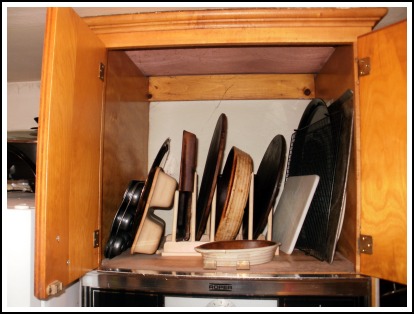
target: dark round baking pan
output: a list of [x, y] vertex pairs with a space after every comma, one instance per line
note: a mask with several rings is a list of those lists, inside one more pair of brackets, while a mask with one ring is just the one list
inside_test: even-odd
[[329, 113], [328, 108], [325, 102], [321, 99], [315, 98], [308, 104], [303, 113], [297, 129], [301, 129], [310, 125], [322, 119], [327, 117]]
[[199, 194], [197, 199], [196, 214], [196, 241], [200, 240], [205, 230], [209, 214], [210, 214], [212, 200], [217, 183], [217, 180], [222, 163], [226, 141], [227, 129], [227, 119], [226, 115], [222, 113], [218, 118], [210, 145], [201, 182]]
[[[260, 164], [257, 173], [254, 178], [253, 225], [253, 239], [257, 239], [265, 228], [268, 220], [268, 217], [274, 205], [279, 192], [285, 170], [286, 152], [286, 141], [283, 135], [276, 135], [269, 144]], [[249, 211], [246, 208], [243, 220], [243, 236], [246, 240], [248, 237], [248, 215]]]

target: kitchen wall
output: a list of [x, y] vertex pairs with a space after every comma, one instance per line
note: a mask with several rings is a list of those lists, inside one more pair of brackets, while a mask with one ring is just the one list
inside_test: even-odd
[[38, 117], [39, 106], [40, 102], [40, 81], [34, 81], [30, 82], [13, 82], [7, 84], [7, 131], [16, 130], [27, 130], [38, 125], [34, 120], [34, 117]]

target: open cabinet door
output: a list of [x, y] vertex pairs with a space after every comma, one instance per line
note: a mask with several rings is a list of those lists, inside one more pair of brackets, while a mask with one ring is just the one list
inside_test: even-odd
[[405, 284], [407, 283], [407, 22], [404, 21], [358, 38], [358, 59], [370, 58], [370, 73], [359, 77], [360, 85], [360, 126], [361, 194], [361, 246], [365, 246], [362, 240], [364, 234], [372, 237], [372, 254], [361, 253], [360, 264], [361, 273], [371, 276]]
[[79, 278], [85, 273], [99, 265], [100, 248], [95, 243], [100, 239], [95, 237], [95, 230], [99, 230], [101, 205], [101, 167], [104, 81], [99, 78], [100, 63], [106, 65], [106, 48], [71, 8], [49, 8], [47, 14], [43, 59], [41, 97], [39, 115], [38, 146], [37, 153], [35, 266], [35, 296], [44, 299], [58, 292], [67, 285]]

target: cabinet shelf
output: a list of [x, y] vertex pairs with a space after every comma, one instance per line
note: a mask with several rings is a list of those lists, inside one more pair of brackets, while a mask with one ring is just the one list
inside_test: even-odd
[[167, 272], [185, 274], [199, 273], [204, 274], [228, 274], [230, 277], [243, 275], [250, 276], [264, 275], [264, 276], [304, 274], [355, 274], [354, 265], [339, 253], [336, 254], [332, 264], [320, 261], [311, 256], [306, 255], [302, 252], [298, 250], [294, 250], [292, 254], [288, 255], [282, 252], [274, 257], [273, 260], [267, 263], [258, 265], [252, 265], [248, 271], [237, 271], [235, 267], [218, 267], [215, 271], [203, 269], [203, 260], [201, 256], [184, 257], [178, 256], [160, 256], [159, 254], [151, 255], [138, 254], [132, 255], [126, 252], [112, 259], [104, 259], [99, 269], [107, 271], [116, 270], [125, 271], [133, 273], [152, 274], [163, 273]]

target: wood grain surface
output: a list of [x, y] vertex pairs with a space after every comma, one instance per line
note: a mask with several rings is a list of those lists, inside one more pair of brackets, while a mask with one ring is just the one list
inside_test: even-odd
[[387, 12], [387, 8], [343, 8], [339, 10], [335, 8], [297, 8], [293, 10], [288, 8], [244, 8], [240, 9], [199, 11], [163, 12], [93, 17], [87, 17], [83, 19], [105, 44], [107, 48], [192, 46], [242, 45], [263, 44], [268, 45], [272, 44], [313, 43], [349, 43], [354, 41], [357, 36], [371, 31], [373, 27]]
[[309, 74], [319, 73], [322, 67], [335, 49], [334, 47], [325, 46], [323, 47], [285, 47], [275, 46], [271, 47], [263, 46], [248, 46], [246, 47], [207, 47], [185, 48], [145, 49], [127, 51], [127, 54], [140, 70], [147, 76], [209, 75], [228, 74]]
[[42, 83], [39, 116], [37, 159], [36, 228], [35, 259], [35, 296], [43, 299], [47, 297], [47, 285], [56, 280], [62, 282], [64, 286], [74, 281], [90, 270], [99, 266], [99, 248], [93, 248], [94, 231], [100, 229], [101, 194], [102, 133], [103, 113], [103, 93], [104, 83], [98, 77], [100, 63], [106, 64], [106, 51], [104, 46], [71, 9], [53, 8], [47, 11], [47, 26], [42, 73]]
[[360, 112], [361, 126], [360, 130], [361, 150], [361, 205], [362, 209], [361, 220], [361, 234], [373, 236], [373, 254], [361, 254], [361, 271], [370, 275], [407, 284], [407, 40], [407, 22], [403, 21], [397, 24], [361, 37], [358, 42], [358, 56], [363, 57], [370, 57], [371, 71], [369, 75], [360, 77]]
[[105, 245], [108, 239], [111, 226], [126, 189], [131, 180], [145, 181], [148, 173], [148, 145], [149, 123], [149, 103], [146, 99], [148, 80], [131, 61], [123, 51], [109, 51], [108, 56], [107, 75], [105, 96], [104, 145], [102, 183], [102, 239], [102, 244]]
[[149, 92], [151, 96], [151, 101], [201, 100], [206, 100], [263, 99], [290, 99], [294, 98], [305, 99], [311, 99], [314, 95], [314, 74], [251, 74], [249, 75], [215, 75], [193, 76], [170, 76], [150, 77]]
[[[243, 272], [251, 273], [272, 274], [316, 274], [320, 273], [329, 274], [334, 273], [339, 274], [354, 273], [354, 265], [339, 254], [336, 254], [334, 262], [331, 264], [320, 261], [298, 250], [294, 250], [290, 256], [282, 252], [278, 255], [274, 256], [273, 260], [267, 263], [258, 265], [252, 265], [249, 270]], [[157, 271], [194, 272], [212, 272], [212, 270], [203, 270], [203, 260], [201, 256], [195, 257], [179, 257], [161, 256], [157, 254], [151, 255], [138, 254], [132, 255], [125, 251], [124, 253], [110, 260], [106, 259], [102, 261], [100, 269], [127, 269], [144, 272], [147, 271]], [[241, 273], [233, 267], [218, 267], [216, 272], [225, 273]]]

